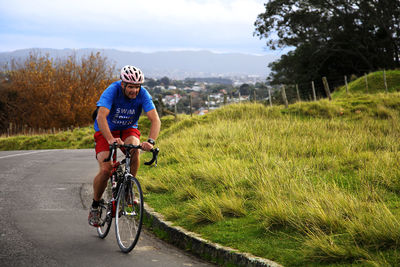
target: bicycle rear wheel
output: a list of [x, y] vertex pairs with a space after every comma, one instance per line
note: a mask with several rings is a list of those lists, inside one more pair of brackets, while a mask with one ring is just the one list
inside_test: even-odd
[[109, 206], [112, 204], [108, 201], [104, 201], [104, 199], [103, 198], [100, 204], [101, 209], [100, 218], [100, 226], [97, 227], [97, 232], [99, 237], [103, 239], [108, 235], [112, 222], [111, 209], [113, 208]]
[[138, 241], [140, 234], [142, 225], [143, 213], [143, 196], [140, 184], [138, 180], [131, 175], [128, 179], [126, 183], [123, 184], [121, 189], [119, 192], [116, 210], [115, 223], [115, 229], [117, 241], [120, 248], [124, 253], [129, 253], [135, 246]]

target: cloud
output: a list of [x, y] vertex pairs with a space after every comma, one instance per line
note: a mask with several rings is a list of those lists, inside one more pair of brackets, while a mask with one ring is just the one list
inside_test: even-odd
[[94, 22], [102, 22], [105, 18], [108, 23], [111, 18], [122, 21], [129, 21], [135, 18], [143, 19], [147, 18], [159, 20], [170, 19], [174, 19], [178, 21], [184, 20], [209, 21], [227, 21], [245, 22], [249, 21], [249, 15], [256, 15], [262, 11], [262, 1], [256, 0], [234, 0], [230, 1], [218, 0], [171, 0], [167, 1], [163, 0], [140, 1], [136, 0], [63, 0], [37, 0], [33, 1], [23, 0], [16, 0], [10, 1], [0, 0], [1, 13], [14, 13], [16, 17], [33, 16], [40, 16], [44, 18], [51, 18], [57, 20], [73, 19], [77, 14], [80, 18], [85, 16]]
[[129, 46], [146, 46], [155, 43], [165, 43], [165, 46], [186, 47], [192, 46], [198, 43], [198, 48], [224, 46], [227, 50], [230, 43], [239, 47], [239, 43], [255, 46], [259, 46], [261, 51], [262, 42], [252, 35], [254, 28], [253, 24], [258, 14], [263, 12], [263, 1], [259, 0], [151, 0], [147, 1], [129, 0], [37, 0], [33, 1], [23, 0], [16, 0], [10, 1], [0, 0], [0, 23], [2, 38], [5, 34], [12, 35], [20, 34], [37, 38], [54, 38], [58, 40], [64, 39], [71, 40], [66, 43], [88, 44], [97, 43], [104, 47]]

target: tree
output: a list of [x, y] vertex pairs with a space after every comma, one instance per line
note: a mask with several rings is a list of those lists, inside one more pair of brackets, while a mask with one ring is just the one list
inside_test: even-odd
[[161, 78], [160, 81], [165, 87], [168, 87], [170, 84], [170, 79], [169, 78], [165, 76], [166, 77]]
[[382, 68], [393, 68], [400, 67], [399, 57], [400, 53], [400, 1], [370, 0], [272, 0], [265, 4], [265, 12], [259, 15], [255, 23], [255, 33], [258, 37], [267, 39], [267, 46], [273, 49], [289, 47], [296, 48], [280, 58], [281, 59], [270, 64], [272, 84], [287, 83], [294, 83], [305, 84], [314, 79], [319, 79], [323, 76], [340, 77], [353, 74], [359, 75]]
[[144, 85], [149, 87], [151, 88], [157, 86], [158, 84], [156, 80], [152, 78], [147, 78], [146, 80], [145, 78], [145, 82]]
[[8, 70], [6, 70], [8, 82], [6, 87], [2, 86], [0, 97], [0, 103], [8, 102], [7, 106], [1, 105], [0, 109], [5, 109], [3, 114], [13, 114], [6, 117], [7, 123], [12, 122], [13, 124], [24, 125], [35, 128], [59, 128], [71, 126], [81, 126], [92, 123], [91, 115], [96, 106], [96, 102], [102, 92], [112, 80], [113, 74], [113, 68], [107, 64], [107, 59], [97, 53], [78, 59], [74, 54], [65, 59], [52, 59], [48, 55], [44, 56], [32, 54], [22, 63], [12, 61]]
[[245, 83], [241, 85], [239, 89], [240, 93], [242, 96], [246, 95], [250, 95], [251, 91], [251, 86], [249, 84]]
[[190, 87], [195, 86], [193, 85], [197, 82], [196, 81], [190, 78], [185, 78], [184, 83], [184, 85]]

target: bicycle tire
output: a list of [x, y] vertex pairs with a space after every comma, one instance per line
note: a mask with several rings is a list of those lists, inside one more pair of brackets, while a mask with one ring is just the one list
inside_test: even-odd
[[98, 235], [101, 239], [104, 239], [108, 234], [111, 227], [112, 221], [112, 217], [110, 213], [111, 211], [109, 205], [110, 205], [109, 201], [106, 201], [102, 200], [102, 201], [100, 204], [101, 209], [100, 218], [100, 226], [97, 227], [97, 231]]
[[129, 253], [135, 246], [138, 242], [142, 226], [143, 214], [143, 193], [139, 181], [131, 175], [127, 178], [127, 182], [122, 184], [122, 186], [119, 191], [116, 210], [115, 223], [115, 231], [118, 244], [122, 252]]

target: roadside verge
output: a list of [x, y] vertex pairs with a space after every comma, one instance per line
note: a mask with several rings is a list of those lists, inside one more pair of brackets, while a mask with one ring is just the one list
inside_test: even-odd
[[145, 203], [144, 224], [160, 238], [168, 242], [201, 258], [217, 264], [221, 266], [239, 266], [262, 267], [282, 267], [279, 264], [270, 260], [254, 256], [247, 253], [242, 253], [237, 250], [214, 243], [199, 237], [196, 233], [190, 232], [178, 226], [173, 226], [171, 222], [164, 220], [163, 215], [156, 212]]
[[[204, 239], [195, 233], [186, 230], [179, 226], [175, 226], [170, 222], [165, 220], [162, 214], [156, 212], [144, 202], [144, 225], [159, 238], [179, 248], [189, 252], [203, 259], [221, 266], [238, 266], [261, 267], [281, 267], [283, 266], [270, 260], [254, 256], [247, 253], [242, 253], [237, 250], [214, 243]], [[92, 193], [92, 184], [82, 184], [80, 192], [80, 195], [83, 208], [86, 209], [90, 206]]]

